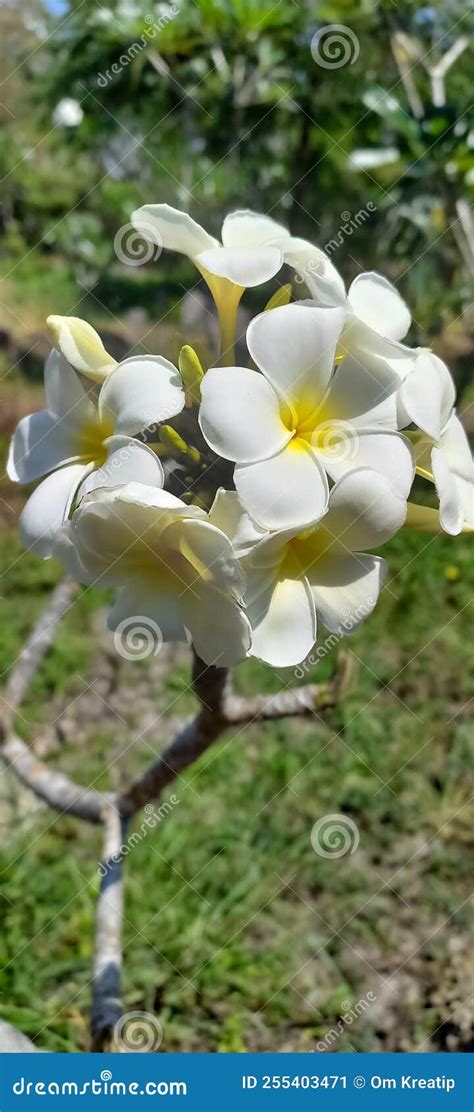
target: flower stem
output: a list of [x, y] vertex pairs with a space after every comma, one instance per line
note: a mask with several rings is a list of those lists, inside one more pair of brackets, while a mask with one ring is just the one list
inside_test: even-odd
[[219, 365], [230, 366], [235, 364], [235, 345], [238, 308], [245, 288], [226, 279], [213, 274], [203, 268], [199, 267], [213, 297], [217, 310], [220, 329], [220, 342]]

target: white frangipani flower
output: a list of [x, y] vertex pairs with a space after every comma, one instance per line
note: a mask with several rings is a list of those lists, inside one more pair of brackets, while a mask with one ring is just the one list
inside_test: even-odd
[[348, 471], [363, 466], [372, 467], [387, 477], [402, 498], [406, 498], [413, 477], [414, 467], [410, 446], [397, 432], [397, 392], [400, 378], [389, 368], [381, 366], [378, 379], [356, 360], [347, 358], [333, 371], [345, 311], [341, 308], [320, 308], [307, 301], [278, 308], [254, 318], [247, 332], [248, 351], [263, 374], [242, 367], [214, 368], [208, 371], [201, 383], [202, 402], [199, 419], [204, 437], [216, 453], [236, 463], [234, 482], [243, 504], [254, 519], [272, 530], [317, 520], [326, 510], [329, 490], [328, 475], [334, 482]]
[[165, 204], [145, 205], [132, 213], [131, 219], [134, 226], [146, 239], [155, 236], [154, 241], [160, 246], [183, 254], [189, 257], [203, 274], [207, 273], [225, 279], [243, 288], [257, 286], [275, 276], [282, 267], [285, 257], [285, 252], [301, 242], [292, 237], [286, 228], [265, 215], [246, 210], [230, 213], [224, 220], [221, 233], [222, 242], [210, 235], [186, 213]]
[[310, 270], [324, 300], [329, 305], [344, 300], [344, 284], [336, 269], [324, 253], [307, 241], [291, 235], [286, 228], [266, 215], [247, 210], [239, 210], [225, 216], [221, 232], [221, 242], [209, 234], [186, 213], [165, 204], [145, 205], [131, 214], [132, 223], [141, 236], [162, 248], [173, 250], [190, 258], [201, 273], [209, 287], [217, 308], [220, 322], [222, 350], [226, 363], [232, 363], [237, 311], [244, 288], [258, 286], [275, 276], [285, 262], [301, 275]]
[[20, 530], [25, 545], [43, 557], [49, 556], [55, 534], [67, 516], [75, 499], [97, 486], [115, 486], [136, 479], [161, 487], [163, 483], [163, 469], [154, 452], [133, 437], [152, 424], [168, 420], [183, 409], [185, 397], [179, 372], [164, 358], [152, 356], [136, 356], [125, 360], [108, 375], [101, 388], [97, 404], [86, 394], [75, 371], [56, 350], [52, 350], [45, 367], [46, 408], [21, 420], [12, 439], [8, 463], [9, 478], [16, 482], [29, 483], [48, 475], [30, 497], [20, 517]]
[[101, 489], [84, 498], [68, 523], [59, 531], [54, 552], [70, 574], [80, 581], [119, 588], [119, 593], [108, 619], [109, 628], [115, 629], [124, 622], [145, 615], [156, 625], [164, 641], [184, 641], [188, 630], [198, 655], [207, 663], [229, 668], [245, 656], [250, 646], [250, 626], [242, 608], [244, 578], [229, 538], [211, 522], [204, 511], [187, 505], [169, 493], [141, 483], [133, 482], [113, 490]]
[[247, 584], [245, 599], [252, 628], [251, 654], [274, 666], [283, 667], [299, 664], [311, 650], [316, 641], [319, 621], [331, 632], [342, 635], [355, 629], [374, 609], [382, 583], [386, 565], [381, 558], [364, 554], [365, 549], [378, 546], [392, 536], [404, 524], [406, 505], [385, 478], [370, 469], [363, 468], [345, 475], [336, 483], [330, 494], [328, 511], [321, 521], [309, 527], [282, 531], [258, 538], [257, 530], [252, 540], [237, 493], [221, 494], [211, 511], [211, 519], [230, 535], [237, 550], [241, 553]]

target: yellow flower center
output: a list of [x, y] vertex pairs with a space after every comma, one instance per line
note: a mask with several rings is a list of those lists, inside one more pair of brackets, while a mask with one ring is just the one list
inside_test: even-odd
[[82, 426], [79, 432], [77, 447], [77, 454], [100, 467], [104, 464], [107, 456], [107, 447], [103, 442], [114, 433], [114, 426], [112, 418], [104, 417], [101, 422], [98, 417], [87, 421]]

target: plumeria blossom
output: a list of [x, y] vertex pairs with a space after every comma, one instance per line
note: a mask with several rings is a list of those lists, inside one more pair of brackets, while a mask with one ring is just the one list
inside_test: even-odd
[[232, 354], [237, 308], [245, 288], [258, 286], [274, 277], [285, 263], [300, 271], [310, 265], [313, 275], [317, 273], [321, 290], [330, 292], [337, 280], [344, 286], [335, 269], [323, 252], [306, 241], [290, 235], [286, 228], [266, 215], [247, 210], [238, 210], [227, 215], [223, 222], [220, 241], [212, 236], [186, 213], [165, 204], [147, 204], [132, 213], [132, 223], [141, 236], [163, 248], [173, 250], [189, 257], [204, 277], [214, 298], [220, 319], [223, 353]]
[[341, 477], [331, 491], [327, 513], [320, 521], [304, 528], [287, 529], [265, 535], [251, 524], [235, 493], [220, 493], [211, 512], [211, 519], [229, 534], [241, 555], [247, 582], [246, 597], [247, 612], [252, 626], [251, 654], [274, 666], [283, 667], [298, 664], [308, 655], [316, 641], [319, 622], [330, 632], [342, 635], [355, 629], [371, 612], [376, 604], [386, 569], [385, 561], [379, 557], [365, 554], [367, 548], [375, 547], [387, 540], [403, 525], [407, 506], [384, 476], [363, 467]]
[[159, 246], [187, 255], [202, 273], [207, 272], [219, 278], [223, 278], [243, 288], [258, 286], [276, 275], [285, 261], [302, 256], [305, 249], [311, 252], [311, 257], [317, 250], [304, 241], [292, 237], [286, 228], [267, 216], [250, 210], [240, 210], [229, 214], [223, 221], [220, 241], [208, 233], [186, 213], [173, 208], [166, 204], [147, 204], [132, 213], [132, 224], [146, 238], [152, 238]]
[[401, 380], [388, 368], [380, 368], [378, 379], [355, 359], [346, 358], [334, 369], [344, 315], [343, 308], [321, 308], [305, 302], [281, 307], [254, 318], [247, 332], [248, 349], [261, 373], [239, 367], [209, 369], [201, 384], [200, 426], [207, 442], [217, 454], [235, 462], [234, 483], [244, 506], [257, 521], [271, 529], [285, 528], [321, 518], [327, 507], [329, 491], [328, 477], [334, 482], [348, 471], [367, 465], [389, 478], [402, 499], [407, 497], [415, 468], [409, 444], [397, 431], [397, 392]]
[[45, 372], [46, 408], [21, 420], [12, 439], [8, 463], [8, 475], [14, 482], [29, 483], [46, 476], [30, 497], [21, 515], [20, 530], [25, 545], [43, 557], [50, 555], [55, 534], [67, 516], [74, 501], [97, 486], [110, 485], [114, 486], [136, 479], [161, 487], [164, 479], [162, 466], [153, 451], [134, 437], [153, 423], [169, 420], [183, 409], [185, 397], [179, 373], [173, 365], [161, 357], [139, 356], [126, 359], [107, 376], [100, 390], [97, 403], [85, 392], [75, 371], [57, 351], [53, 350], [46, 363]]
[[[158, 355], [137, 356], [117, 363], [91, 325], [75, 317], [51, 315], [47, 322], [55, 347], [45, 366], [46, 408], [21, 420], [11, 442], [8, 476], [20, 484], [41, 480], [22, 511], [20, 529], [25, 545], [44, 558], [54, 553], [76, 580], [114, 587], [119, 591], [108, 622], [113, 630], [148, 631], [159, 640], [191, 640], [204, 663], [230, 668], [248, 654], [279, 667], [300, 664], [313, 648], [321, 627], [337, 637], [354, 630], [375, 606], [385, 574], [385, 561], [371, 552], [404, 525], [428, 532], [474, 530], [473, 465], [467, 439], [455, 410], [455, 386], [445, 364], [427, 349], [411, 350], [404, 342], [410, 323], [409, 310], [395, 288], [379, 274], [360, 274], [347, 289], [328, 256], [265, 215], [242, 209], [226, 216], [219, 241], [187, 215], [167, 205], [145, 205], [131, 216], [134, 226], [147, 240], [190, 257], [209, 286], [219, 314], [221, 345], [219, 365], [207, 370], [183, 336], [178, 368]], [[233, 354], [238, 306], [246, 287], [256, 287], [277, 275], [286, 263], [308, 287], [312, 299], [289, 303], [291, 283], [278, 289], [246, 330], [251, 366], [236, 366]], [[436, 486], [440, 510], [407, 501], [415, 471]], [[165, 472], [157, 455], [164, 457], [171, 491], [165, 491]], [[157, 445], [146, 445], [155, 425]]]
[[71, 519], [59, 532], [54, 551], [69, 572], [81, 582], [106, 585], [120, 589], [108, 620], [109, 628], [116, 629], [129, 621], [131, 629], [138, 616], [146, 616], [164, 641], [184, 641], [188, 631], [196, 650], [205, 663], [230, 667], [244, 657], [250, 646], [250, 625], [242, 607], [244, 578], [229, 538], [209, 520], [208, 515], [198, 507], [189, 507], [169, 493], [142, 483], [133, 482], [112, 490], [100, 489], [83, 499]]

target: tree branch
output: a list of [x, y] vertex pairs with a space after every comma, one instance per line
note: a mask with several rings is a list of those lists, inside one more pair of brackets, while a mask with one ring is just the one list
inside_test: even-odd
[[83, 787], [75, 783], [63, 773], [56, 771], [37, 759], [29, 747], [15, 734], [10, 734], [0, 745], [0, 755], [7, 766], [24, 786], [28, 787], [39, 799], [61, 814], [70, 814], [78, 818], [95, 823], [101, 823], [108, 799], [106, 795]]
[[122, 849], [126, 836], [126, 826], [115, 808], [112, 804], [106, 812], [104, 849], [101, 864], [101, 884], [96, 916], [96, 934], [91, 1017], [92, 1051], [101, 1052], [108, 1048], [113, 1039], [114, 1028], [123, 1011], [120, 986], [122, 963], [123, 872], [123, 858]]
[[225, 702], [228, 675], [227, 670], [205, 665], [194, 653], [193, 660], [193, 690], [201, 705], [199, 713], [189, 722], [183, 728], [155, 762], [128, 789], [118, 800], [119, 811], [125, 816], [129, 816], [157, 797], [163, 789], [202, 754], [220, 735], [226, 727]]
[[337, 670], [331, 680], [326, 683], [305, 685], [298, 688], [284, 690], [274, 695], [258, 695], [252, 698], [247, 698], [232, 694], [225, 701], [225, 716], [227, 725], [243, 722], [256, 722], [294, 716], [308, 716], [319, 710], [325, 710], [338, 704], [349, 692], [353, 684], [355, 669], [355, 659], [348, 653], [340, 654]]
[[39, 798], [53, 809], [61, 813], [69, 813], [79, 818], [98, 823], [102, 821], [104, 808], [107, 802], [107, 796], [82, 787], [37, 759], [34, 753], [16, 734], [12, 727], [13, 720], [46, 653], [52, 645], [58, 625], [68, 609], [77, 587], [72, 580], [63, 580], [55, 589], [20, 655], [7, 683], [4, 699], [4, 706], [0, 722], [0, 756], [17, 778]]
[[34, 677], [47, 651], [52, 645], [58, 625], [69, 607], [71, 601], [77, 590], [77, 584], [68, 579], [64, 579], [55, 588], [31, 635], [28, 639], [9, 678], [5, 691], [6, 713], [10, 719], [19, 708]]
[[66, 580], [56, 588], [14, 668], [6, 690], [6, 708], [0, 721], [0, 754], [21, 782], [54, 810], [105, 825], [105, 836], [96, 924], [96, 934], [91, 1017], [92, 1051], [113, 1048], [114, 1029], [122, 1014], [120, 987], [122, 960], [123, 874], [122, 848], [126, 837], [126, 821], [148, 802], [156, 799], [164, 787], [196, 760], [230, 725], [296, 715], [303, 716], [335, 705], [344, 697], [352, 683], [354, 663], [349, 654], [341, 654], [335, 676], [327, 683], [307, 685], [270, 696], [259, 695], [248, 700], [230, 692], [228, 670], [207, 665], [193, 653], [193, 690], [199, 702], [199, 712], [177, 735], [156, 761], [120, 796], [102, 793], [84, 788], [40, 762], [13, 730], [13, 719], [45, 654], [52, 644], [57, 626], [68, 607], [76, 586]]
[[240, 722], [260, 721], [298, 715], [302, 716], [334, 706], [342, 700], [352, 686], [355, 667], [354, 659], [349, 653], [341, 654], [335, 675], [328, 683], [307, 685], [270, 696], [259, 695], [249, 700], [228, 692], [228, 675], [226, 670], [207, 666], [195, 656], [193, 674], [193, 689], [202, 706], [197, 716], [184, 726], [164, 752], [118, 800], [119, 811], [125, 816], [129, 816], [157, 797], [163, 789], [200, 756], [228, 727]]

